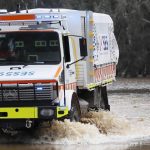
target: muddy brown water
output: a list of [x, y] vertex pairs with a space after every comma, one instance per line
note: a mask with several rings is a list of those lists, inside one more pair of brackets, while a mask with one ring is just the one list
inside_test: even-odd
[[34, 134], [20, 134], [12, 136], [6, 136], [0, 135], [0, 150], [63, 150], [80, 150], [84, 149], [93, 150], [140, 150], [150, 150], [150, 87], [150, 79], [118, 79], [116, 83], [108, 87], [109, 93], [109, 99], [111, 107], [111, 111], [107, 112], [101, 111], [96, 113], [94, 112], [84, 115], [82, 119], [82, 123], [79, 122], [77, 123], [66, 120], [63, 122], [57, 121], [53, 121], [53, 124], [51, 128], [41, 129], [37, 130]]

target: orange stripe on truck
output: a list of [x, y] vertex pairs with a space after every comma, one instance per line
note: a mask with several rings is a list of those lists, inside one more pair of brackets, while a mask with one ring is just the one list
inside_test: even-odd
[[24, 14], [20, 15], [4, 15], [0, 16], [0, 21], [10, 21], [23, 20], [35, 20], [36, 19], [35, 15], [31, 14]]
[[62, 68], [60, 65], [56, 72], [54, 76], [56, 79], [60, 73], [60, 72]]

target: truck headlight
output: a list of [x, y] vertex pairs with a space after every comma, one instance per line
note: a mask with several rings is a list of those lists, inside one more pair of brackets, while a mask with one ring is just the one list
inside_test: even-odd
[[44, 108], [40, 111], [40, 115], [45, 117], [54, 115], [54, 110], [46, 108]]

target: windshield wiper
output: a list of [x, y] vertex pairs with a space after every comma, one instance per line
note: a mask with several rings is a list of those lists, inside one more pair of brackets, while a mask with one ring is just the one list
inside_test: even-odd
[[45, 64], [57, 64], [61, 61], [44, 61]]
[[23, 65], [23, 68], [29, 65], [28, 64], [28, 63], [24, 61], [17, 61], [11, 60], [7, 59], [9, 60], [0, 60], [0, 65]]
[[60, 62], [58, 61], [40, 61], [42, 62], [38, 61], [40, 62], [33, 62], [36, 64], [56, 64]]

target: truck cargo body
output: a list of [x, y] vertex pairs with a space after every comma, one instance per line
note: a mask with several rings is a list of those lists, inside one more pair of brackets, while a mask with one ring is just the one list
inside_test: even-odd
[[62, 9], [30, 9], [26, 14], [24, 10], [19, 13], [12, 12], [4, 15], [0, 15], [0, 87], [0, 128], [7, 129], [12, 128], [30, 127], [35, 123], [39, 123], [46, 120], [70, 118], [70, 119], [79, 121], [81, 113], [78, 96], [85, 90], [88, 91], [93, 91], [98, 87], [104, 87], [111, 83], [115, 80], [116, 72], [116, 67], [119, 55], [117, 43], [115, 38], [112, 19], [107, 14], [100, 14], [89, 11], [82, 11]]

